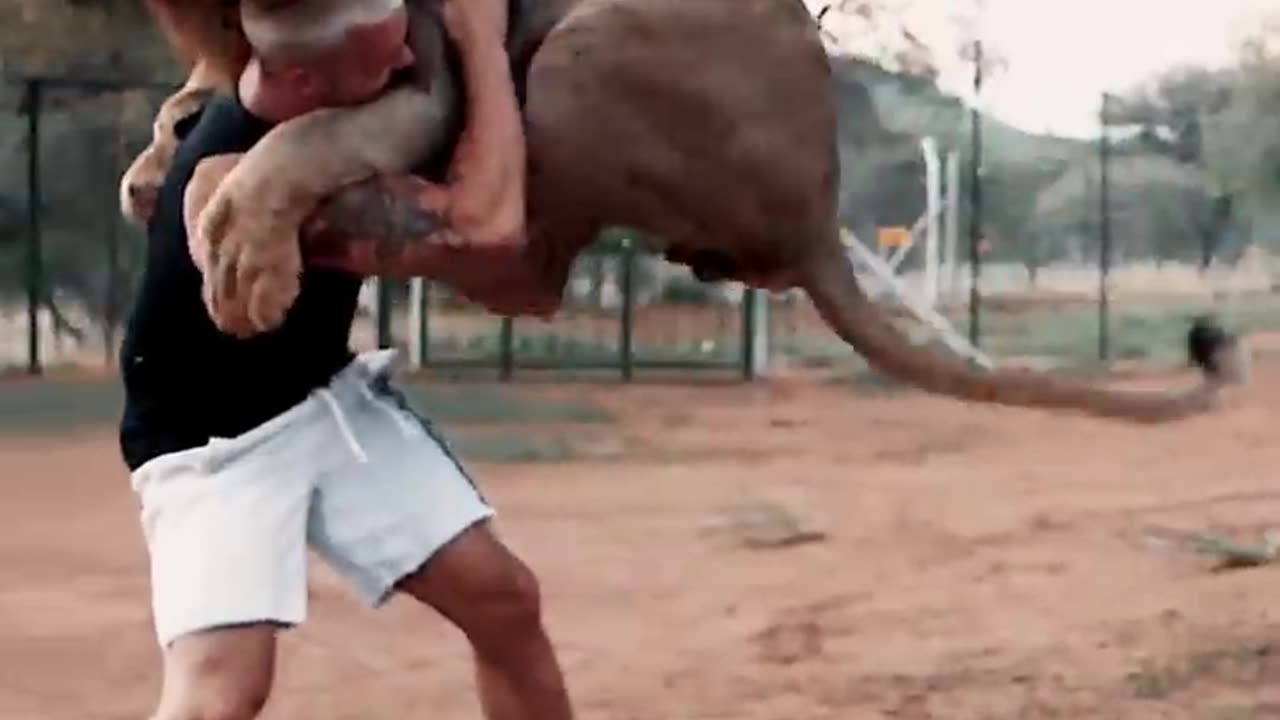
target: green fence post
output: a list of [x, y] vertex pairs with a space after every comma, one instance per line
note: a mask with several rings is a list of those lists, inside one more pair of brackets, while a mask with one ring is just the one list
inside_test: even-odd
[[[969, 335], [970, 343], [976, 348], [981, 348], [981, 246], [984, 213], [983, 202], [983, 118], [980, 103], [975, 102], [970, 113], [972, 155], [970, 173], [970, 231], [969, 245], [970, 270]], [[982, 38], [974, 40], [974, 98], [980, 98], [983, 88], [983, 47]]]
[[[103, 326], [104, 364], [108, 367], [114, 366], [117, 359], [116, 339], [121, 320], [121, 300], [120, 236], [123, 219], [119, 212], [111, 212], [105, 232], [107, 263], [104, 298], [104, 320]], [[108, 186], [114, 187], [116, 181], [126, 169], [125, 102], [123, 94], [117, 93], [115, 97], [115, 139], [114, 156], [109, 173]]]
[[755, 334], [757, 319], [756, 297], [757, 289], [748, 287], [742, 293], [742, 310], [741, 369], [743, 380], [749, 382], [755, 379]]
[[635, 252], [631, 238], [627, 237], [622, 240], [622, 273], [621, 280], [623, 300], [621, 311], [620, 336], [620, 366], [621, 376], [624, 382], [632, 382], [634, 375], [634, 305], [635, 301], [634, 292]]
[[44, 285], [43, 278], [42, 231], [40, 214], [42, 203], [39, 154], [40, 142], [40, 119], [42, 100], [42, 85], [39, 79], [32, 79], [27, 82], [25, 96], [28, 124], [28, 162], [27, 167], [28, 205], [27, 289], [28, 299], [28, 374], [39, 375], [42, 371], [39, 336], [39, 310]]
[[514, 368], [514, 319], [509, 316], [503, 316], [500, 331], [500, 379], [505, 382], [512, 380]]
[[393, 344], [393, 336], [391, 323], [392, 307], [390, 286], [385, 277], [379, 277], [375, 279], [377, 292], [376, 301], [376, 322], [377, 344], [380, 349], [390, 348]]
[[1100, 189], [1099, 202], [1099, 228], [1100, 236], [1099, 251], [1098, 356], [1100, 361], [1105, 362], [1110, 359], [1109, 274], [1110, 270], [1112, 237], [1111, 232], [1110, 187], [1109, 173], [1110, 169], [1109, 113], [1110, 94], [1104, 92], [1102, 98], [1102, 107], [1100, 121], [1101, 129], [1099, 137]]
[[430, 308], [431, 280], [422, 277], [420, 284], [421, 290], [418, 300], [418, 326], [415, 330], [419, 339], [418, 356], [417, 360], [420, 367], [426, 367], [430, 358]]

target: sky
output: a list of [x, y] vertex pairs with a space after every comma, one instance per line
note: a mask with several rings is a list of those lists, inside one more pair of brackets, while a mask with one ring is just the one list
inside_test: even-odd
[[[986, 81], [982, 101], [990, 113], [1024, 130], [1079, 137], [1095, 135], [1102, 91], [1122, 91], [1161, 71], [1181, 65], [1225, 66], [1235, 62], [1241, 40], [1256, 26], [1265, 11], [1280, 8], [1280, 0], [985, 0], [982, 36], [1001, 51], [1008, 64]], [[947, 92], [971, 98], [972, 66], [945, 52], [962, 42], [956, 24], [948, 19], [948, 8], [973, 7], [962, 0], [913, 0], [905, 14], [907, 23], [930, 46], [939, 48], [936, 59], [941, 66], [940, 84]], [[831, 13], [823, 24], [855, 52], [871, 43], [893, 45], [894, 29], [886, 28], [871, 36], [856, 20]], [[830, 0], [805, 0], [816, 9]]]

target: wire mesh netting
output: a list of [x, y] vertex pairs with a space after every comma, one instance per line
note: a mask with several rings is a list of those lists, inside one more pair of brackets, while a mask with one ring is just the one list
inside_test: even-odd
[[[420, 353], [424, 364], [439, 368], [511, 371], [517, 368], [572, 371], [644, 369], [741, 369], [745, 325], [741, 285], [710, 285], [696, 281], [686, 269], [645, 254], [598, 248], [577, 258], [568, 281], [562, 308], [552, 320], [499, 318], [459, 296], [446, 285], [427, 282], [417, 291], [407, 282], [387, 281], [386, 293], [390, 310], [391, 342]], [[370, 347], [377, 344], [376, 311], [369, 311], [359, 342]], [[367, 286], [365, 306], [376, 310], [379, 287], [372, 283]], [[414, 333], [420, 333], [420, 345], [415, 345]]]
[[[44, 361], [110, 364], [142, 262], [144, 234], [121, 217], [117, 188], [122, 172], [150, 139], [152, 117], [165, 96], [165, 89], [139, 87], [116, 89], [68, 83], [6, 87], [5, 111], [0, 118], [0, 299], [0, 364], [21, 365]], [[37, 333], [31, 333], [31, 318], [36, 319]]]
[[[982, 3], [949, 8], [889, 1], [815, 5], [828, 48], [840, 154], [839, 216], [861, 284], [915, 339], [976, 357], [1046, 366], [1079, 367], [1122, 361], [1177, 363], [1186, 322], [1195, 314], [1217, 311], [1248, 330], [1274, 325], [1271, 265], [1280, 232], [1276, 94], [1280, 64], [1264, 23], [1218, 67], [1156, 67], [1143, 77], [1097, 65], [1093, 99], [1077, 94], [1061, 118], [1008, 88], [1035, 88], [1035, 75], [1007, 56], [999, 36], [983, 44]], [[0, 86], [0, 366], [109, 365], [142, 262], [143, 233], [120, 218], [116, 188], [121, 171], [149, 138], [150, 122], [167, 89], [140, 83], [106, 83], [9, 74]], [[821, 321], [802, 292], [757, 294], [735, 284], [701, 284], [683, 267], [623, 247], [616, 232], [576, 260], [561, 312], [552, 321], [496, 318], [456, 298], [444, 284], [370, 283], [354, 333], [358, 346], [391, 342], [413, 348], [430, 365], [441, 368], [603, 370], [629, 375], [634, 369], [745, 370], [799, 364], [845, 368], [862, 363]], [[912, 29], [951, 29], [922, 40]], [[1046, 76], [1044, 89], [1063, 84]]]

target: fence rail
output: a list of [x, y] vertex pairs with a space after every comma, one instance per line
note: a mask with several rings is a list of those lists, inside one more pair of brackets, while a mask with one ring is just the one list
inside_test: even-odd
[[[9, 237], [22, 237], [22, 282], [25, 306], [25, 373], [38, 376], [46, 368], [46, 346], [85, 335], [68, 318], [70, 305], [92, 306], [85, 298], [58, 299], [69, 275], [94, 276], [92, 284], [101, 285], [97, 321], [106, 326], [101, 358], [111, 362], [115, 334], [138, 272], [144, 238], [118, 216], [115, 182], [131, 158], [149, 141], [150, 118], [173, 85], [106, 79], [6, 75], [3, 80], [20, 89], [13, 128], [22, 138], [21, 167], [3, 167], [7, 186], [21, 185], [25, 201], [22, 221]], [[396, 317], [420, 317], [419, 362], [443, 369], [489, 368], [510, 379], [520, 369], [616, 370], [623, 379], [632, 379], [638, 369], [734, 371], [751, 378], [757, 368], [753, 355], [758, 346], [758, 291], [737, 289], [741, 299], [712, 304], [657, 296], [638, 304], [637, 293], [646, 290], [637, 274], [642, 262], [654, 272], [655, 259], [641, 256], [627, 244], [624, 252], [593, 251], [581, 257], [569, 284], [589, 286], [585, 297], [569, 297], [559, 319], [549, 322], [494, 317], [455, 301], [445, 287], [424, 282], [413, 299], [421, 304], [410, 313], [406, 283], [380, 282], [359, 324], [373, 324], [375, 345], [407, 344], [410, 333], [395, 333]], [[94, 158], [109, 166], [95, 178], [83, 177], [69, 184], [68, 166], [54, 154], [67, 143], [91, 143], [114, 135], [116, 152]], [[49, 246], [79, 243], [101, 236], [101, 256], [71, 258], [73, 267], [52, 282], [49, 275], [68, 268], [50, 268]], [[666, 339], [654, 340], [649, 315], [661, 315], [661, 308], [686, 310], [666, 313], [677, 325], [689, 315], [715, 318], [710, 327], [692, 327], [683, 338], [676, 326]], [[665, 266], [662, 292], [712, 298], [717, 292]], [[49, 223], [58, 208], [84, 204], [87, 196], [97, 197], [71, 227], [63, 227], [51, 244]], [[99, 122], [79, 125], [68, 115], [94, 105]], [[128, 112], [124, 106], [142, 92], [143, 106]], [[7, 322], [0, 329], [12, 335], [15, 323]], [[600, 295], [616, 296], [606, 304]]]
[[[1102, 363], [1142, 356], [1154, 345], [1180, 347], [1174, 328], [1191, 314], [1215, 307], [1215, 292], [1269, 294], [1271, 283], [1265, 255], [1260, 264], [1217, 263], [1235, 276], [1205, 270], [1211, 249], [1189, 262], [1170, 256], [1152, 261], [1162, 227], [1132, 180], [1169, 165], [1165, 159], [1111, 146], [1106, 138], [1057, 157], [1058, 179], [1037, 189], [1036, 214], [1017, 238], [1000, 237], [980, 213], [1025, 190], [1022, 176], [1005, 178], [998, 163], [978, 174], [959, 171], [982, 163], [983, 130], [958, 127], [949, 145], [887, 135], [866, 151], [898, 174], [918, 172], [890, 196], [879, 194], [885, 173], [848, 177], [841, 188], [847, 222], [862, 238], [893, 237], [876, 229], [900, 225], [936, 241], [945, 222], [948, 247], [967, 239], [946, 271], [945, 293], [922, 285], [939, 279], [938, 268], [925, 267], [938, 249], [871, 247], [891, 262], [901, 286], [938, 301], [928, 315], [968, 331], [986, 356], [1048, 358], [1056, 364]], [[801, 295], [760, 293], [737, 284], [703, 285], [684, 268], [641, 253], [615, 234], [578, 258], [568, 284], [563, 310], [551, 321], [495, 317], [460, 300], [438, 282], [371, 282], [352, 334], [356, 346], [403, 346], [418, 366], [452, 372], [477, 371], [512, 380], [524, 372], [607, 373], [628, 381], [650, 371], [727, 374], [749, 379], [779, 363], [860, 366], [852, 351], [832, 334]], [[145, 257], [143, 233], [119, 217], [117, 183], [124, 168], [149, 141], [153, 114], [175, 85], [119, 79], [5, 75], [0, 80], [0, 366], [38, 376], [51, 364], [111, 365], [122, 321]], [[920, 176], [928, 177], [915, 224], [905, 217], [889, 221], [883, 207], [917, 191]], [[862, 260], [861, 280], [877, 298], [893, 300], [891, 293]], [[948, 157], [945, 174], [937, 161], [915, 169], [919, 145]], [[1134, 328], [1156, 316], [1172, 320], [1157, 333]], [[1270, 312], [1245, 310], [1254, 327], [1267, 326]], [[1155, 218], [1136, 223], [1134, 206]], [[1056, 252], [1042, 257], [1039, 248], [1051, 244]]]
[[[738, 286], [737, 294], [712, 303], [642, 300], [636, 278], [642, 264], [666, 267], [666, 263], [636, 251], [629, 242], [622, 250], [590, 250], [578, 259], [564, 308], [553, 321], [493, 316], [458, 299], [443, 285], [426, 280], [407, 282], [377, 280], [370, 291], [377, 299], [372, 313], [378, 347], [401, 346], [408, 350], [414, 366], [442, 370], [490, 370], [503, 380], [513, 379], [518, 370], [607, 371], [628, 382], [645, 370], [710, 371], [733, 372], [748, 380], [756, 376], [768, 346], [768, 293]], [[707, 291], [701, 284], [684, 277], [683, 286]]]

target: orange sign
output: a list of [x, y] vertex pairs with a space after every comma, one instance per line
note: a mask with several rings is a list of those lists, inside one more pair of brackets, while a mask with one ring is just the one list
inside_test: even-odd
[[895, 226], [893, 227], [883, 227], [878, 229], [878, 244], [882, 247], [901, 247], [911, 245], [912, 238], [910, 230], [905, 227]]

